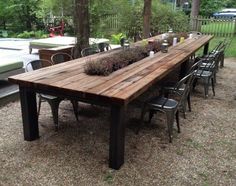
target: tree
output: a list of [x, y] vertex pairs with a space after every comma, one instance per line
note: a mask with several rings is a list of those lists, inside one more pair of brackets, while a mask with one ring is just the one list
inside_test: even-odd
[[199, 15], [200, 5], [200, 0], [192, 0], [191, 16], [191, 17], [195, 17]]
[[151, 15], [152, 9], [151, 11], [152, 4], [152, 0], [144, 0], [143, 18], [143, 36], [144, 38], [148, 38], [150, 33], [150, 29]]
[[90, 30], [89, 21], [89, 0], [75, 0], [75, 14], [74, 21], [77, 38], [76, 49], [75, 53], [75, 57], [80, 57], [82, 49], [88, 47], [89, 45]]

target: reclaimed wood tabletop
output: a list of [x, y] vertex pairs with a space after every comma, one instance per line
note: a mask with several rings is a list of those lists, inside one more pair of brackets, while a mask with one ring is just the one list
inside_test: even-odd
[[116, 71], [107, 76], [87, 75], [84, 71], [85, 62], [106, 56], [116, 52], [116, 50], [93, 55], [48, 67], [34, 71], [10, 77], [9, 81], [19, 85], [20, 89], [20, 93], [22, 113], [24, 134], [24, 140], [31, 141], [36, 139], [39, 137], [36, 101], [35, 93], [38, 92], [67, 97], [81, 101], [104, 104], [111, 107], [110, 143], [109, 158], [109, 166], [114, 169], [119, 169], [124, 162], [125, 126], [124, 122], [125, 108], [127, 104], [144, 92], [154, 84], [164, 77], [177, 67], [188, 60], [190, 56], [194, 54], [199, 49], [204, 46], [204, 53], [208, 51], [209, 42], [214, 36], [210, 36], [204, 35], [197, 38], [186, 39], [183, 43], [178, 43], [176, 46], [170, 47], [168, 53], [157, 52], [152, 58], [148, 57]]

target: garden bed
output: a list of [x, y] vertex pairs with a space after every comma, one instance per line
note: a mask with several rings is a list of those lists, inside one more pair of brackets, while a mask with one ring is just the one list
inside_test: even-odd
[[[110, 74], [115, 71], [134, 63], [143, 59], [149, 56], [150, 51], [152, 51], [155, 53], [160, 51], [161, 50], [161, 46], [165, 39], [161, 39], [160, 36], [156, 36], [148, 39], [147, 40], [143, 40], [133, 44], [130, 48], [125, 48], [114, 54], [112, 52], [109, 56], [98, 58], [99, 59], [88, 60], [84, 67], [85, 71], [86, 74], [91, 75], [97, 75], [106, 76]], [[187, 34], [185, 33], [180, 33], [178, 34], [170, 34], [166, 40], [168, 41], [169, 46], [171, 46], [173, 42], [173, 38], [176, 37], [179, 42], [181, 37], [187, 38]]]

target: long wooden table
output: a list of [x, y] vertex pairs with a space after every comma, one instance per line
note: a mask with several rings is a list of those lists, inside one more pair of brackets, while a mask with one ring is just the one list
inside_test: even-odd
[[90, 76], [85, 74], [83, 66], [88, 59], [98, 58], [108, 54], [107, 53], [90, 56], [78, 59], [64, 63], [11, 77], [10, 76], [9, 81], [19, 85], [23, 123], [24, 139], [28, 141], [31, 141], [39, 138], [38, 120], [37, 116], [36, 97], [36, 92], [43, 93], [75, 99], [95, 104], [101, 104], [111, 107], [110, 140], [109, 157], [109, 166], [114, 169], [119, 169], [124, 162], [125, 128], [124, 122], [126, 106], [134, 99], [144, 92], [150, 87], [169, 73], [176, 67], [180, 65], [187, 60], [194, 53], [204, 45], [204, 52], [206, 53], [208, 49], [208, 45], [213, 36], [202, 36], [197, 39], [187, 39], [185, 42], [170, 48], [168, 53], [163, 53], [159, 52], [155, 54], [153, 58], [148, 57], [142, 60], [117, 71], [105, 77], [101, 76]]

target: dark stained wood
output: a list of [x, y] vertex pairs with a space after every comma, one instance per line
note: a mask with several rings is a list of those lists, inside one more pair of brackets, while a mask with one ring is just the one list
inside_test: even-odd
[[110, 139], [109, 158], [109, 167], [118, 170], [124, 162], [124, 152], [125, 134], [125, 122], [123, 121], [125, 117], [125, 111], [124, 107], [115, 105], [112, 105], [111, 108], [111, 114]]
[[42, 59], [46, 60], [51, 61], [51, 56], [56, 53], [61, 52], [66, 53], [70, 55], [71, 55], [71, 51], [74, 46], [72, 45], [70, 46], [63, 46], [51, 48], [40, 49], [39, 52], [39, 58]]
[[22, 87], [20, 87], [20, 88], [21, 108], [22, 112], [23, 125], [24, 139], [28, 141], [31, 141], [36, 139], [39, 138], [38, 120], [36, 102], [36, 94], [32, 90]]

